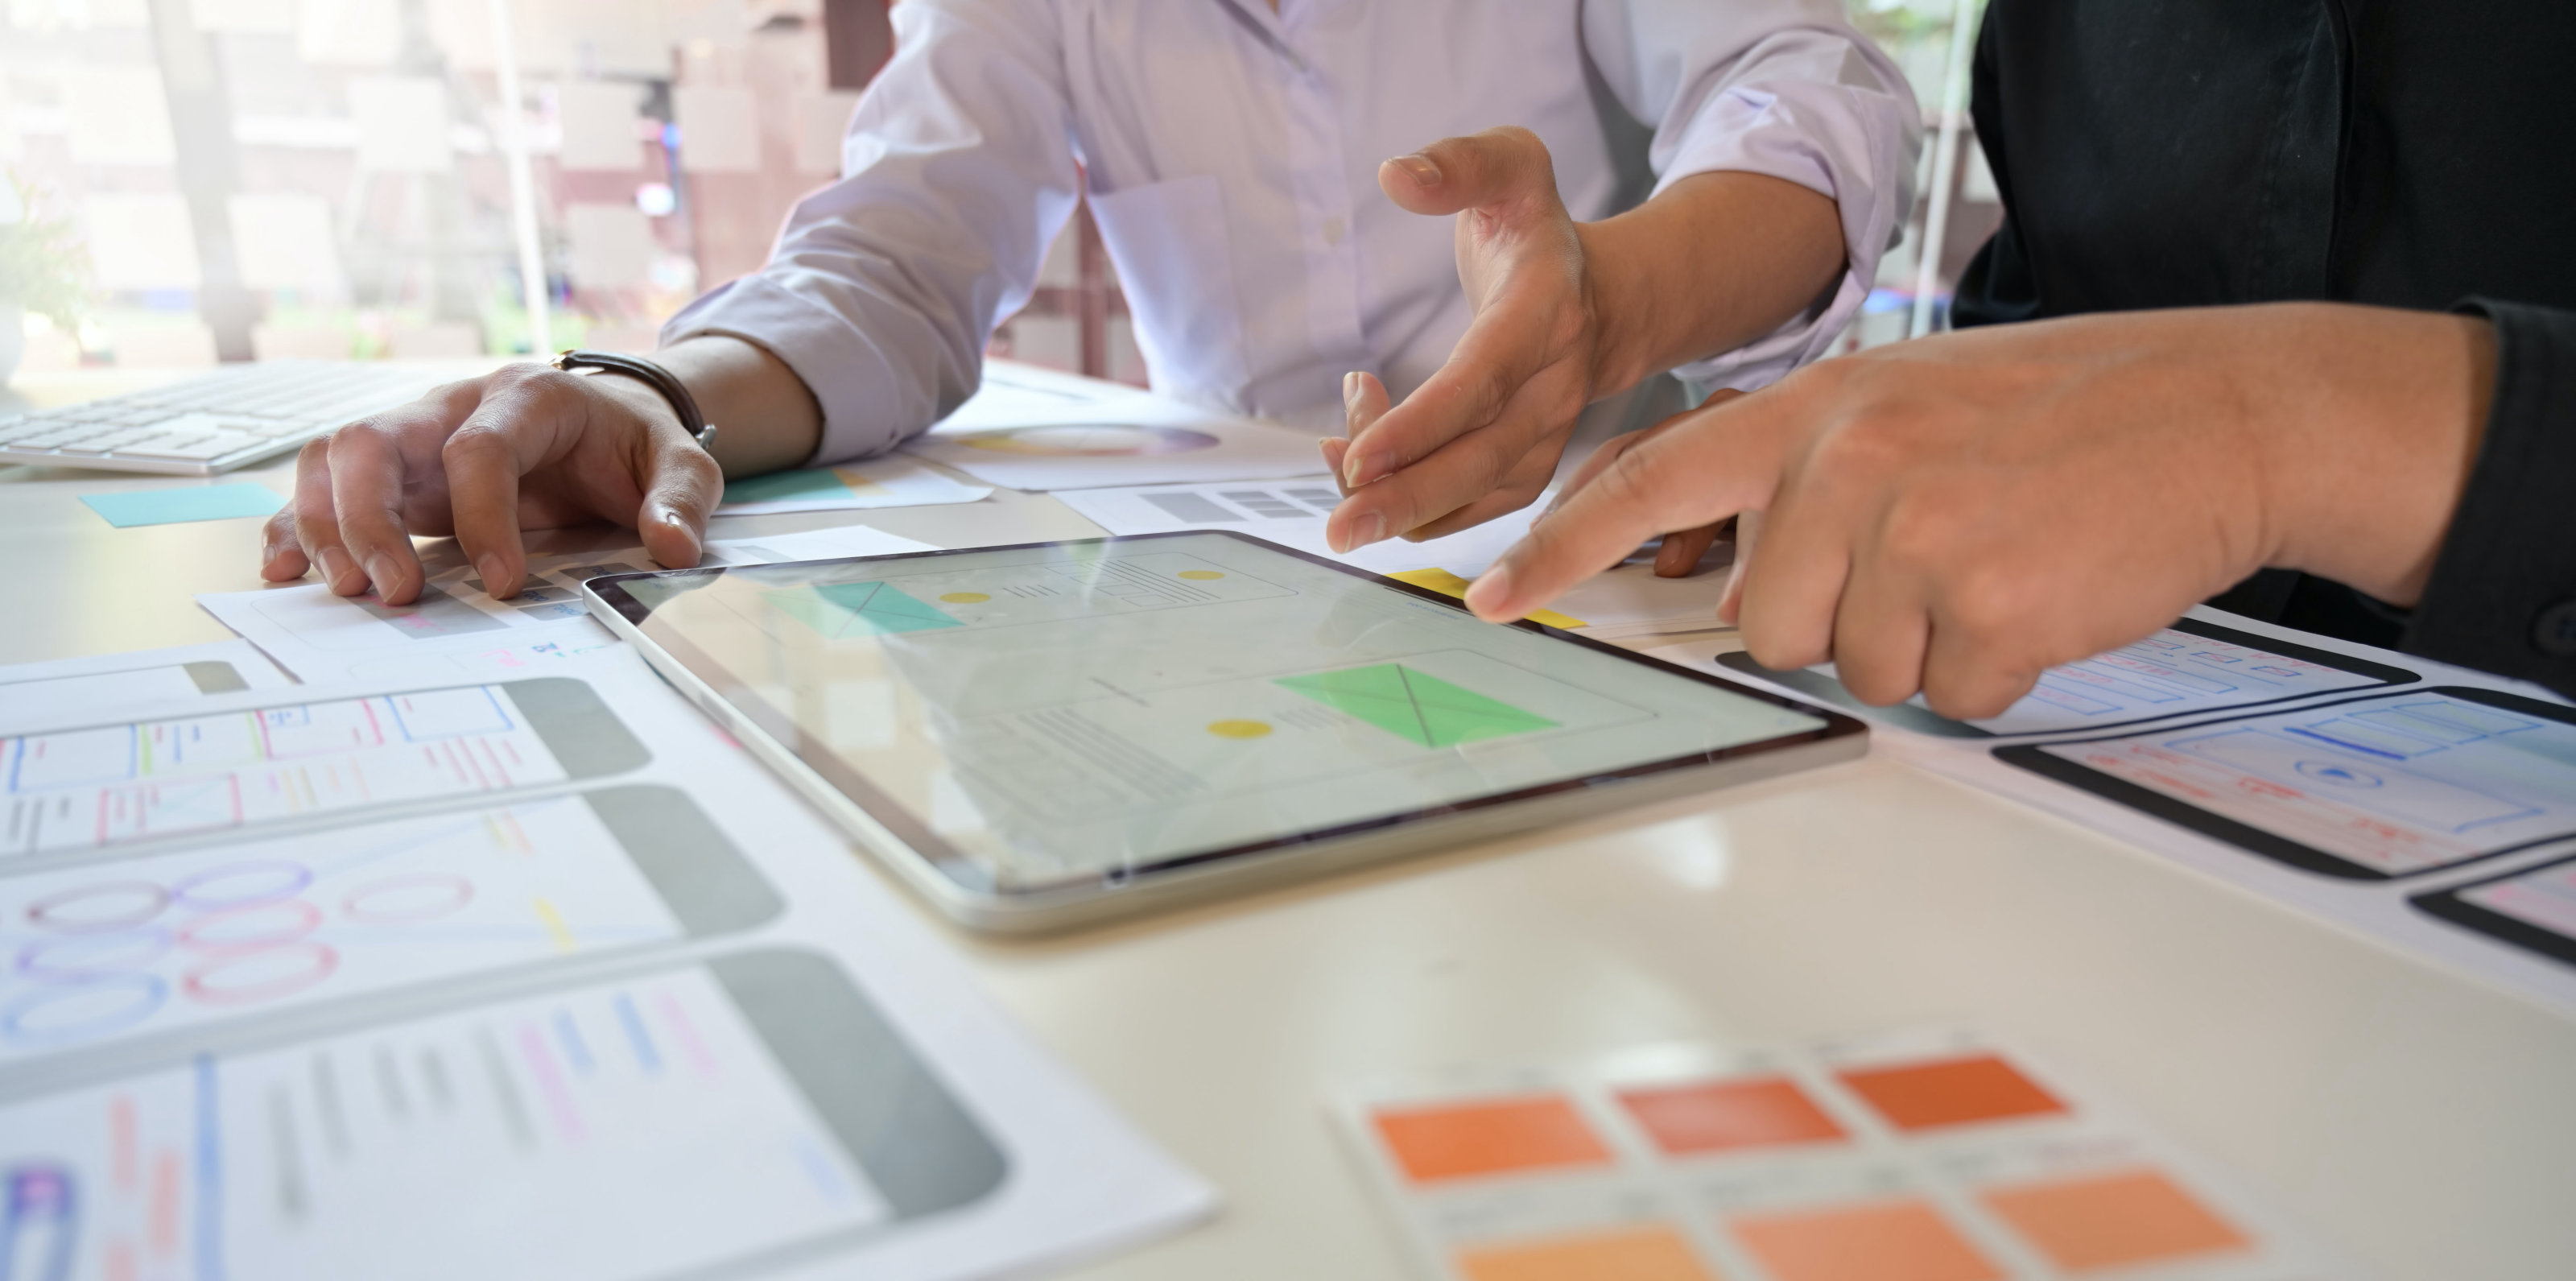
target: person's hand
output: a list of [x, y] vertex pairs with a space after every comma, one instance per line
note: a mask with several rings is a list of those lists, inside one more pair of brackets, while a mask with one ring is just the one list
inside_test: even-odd
[[1346, 447], [1327, 450], [1336, 475], [1355, 499], [1342, 503], [1327, 523], [1327, 543], [1341, 551], [1400, 535], [1417, 539], [1441, 536], [1525, 506], [1545, 488], [1581, 412], [1592, 397], [1598, 328], [1586, 279], [1584, 246], [1557, 190], [1546, 146], [1528, 129], [1508, 127], [1445, 140], [1380, 165], [1379, 185], [1395, 204], [1418, 215], [1454, 216], [1456, 265], [1474, 318], [1448, 362], [1399, 407], [1385, 408], [1383, 386], [1364, 374], [1378, 401], [1365, 422], [1353, 407]]
[[[1717, 540], [1728, 532], [1731, 521], [1720, 521], [1701, 526], [1664, 533], [1653, 565], [1657, 577], [1688, 577]], [[1626, 433], [1607, 441], [1578, 468], [1562, 487], [1557, 505], [1562, 505], [1563, 496], [1579, 491], [1629, 450], [1691, 419], [1686, 415], [1679, 415], [1643, 430]], [[1740, 397], [1746, 393], [1729, 388], [1713, 392], [1701, 405], [1704, 410]], [[1739, 556], [1730, 575], [1729, 592], [1740, 579], [1743, 562]]]
[[2492, 332], [2483, 320], [2351, 306], [2296, 304], [2102, 316], [2008, 326], [1897, 344], [1814, 366], [1763, 392], [1684, 416], [1609, 462], [1469, 589], [1469, 606], [1488, 621], [1518, 618], [1632, 550], [1645, 535], [1761, 512], [1760, 540], [1738, 535], [1741, 598], [1728, 603], [1754, 659], [1778, 670], [1832, 660], [1845, 687], [1875, 705], [1923, 692], [1934, 709], [1955, 719], [1998, 715], [2048, 668], [2134, 641], [2266, 565], [2308, 570], [2401, 605], [2421, 592], [2475, 455], [2493, 379]]
[[295, 498], [264, 529], [262, 576], [271, 581], [293, 580], [317, 565], [333, 592], [352, 597], [373, 588], [387, 604], [415, 600], [425, 580], [410, 537], [454, 534], [491, 595], [506, 599], [519, 591], [527, 564], [520, 531], [603, 521], [637, 527], [646, 550], [665, 567], [689, 567], [699, 559], [706, 518], [721, 497], [723, 475], [653, 388], [629, 377], [573, 375], [527, 363], [436, 389], [417, 402], [361, 420], [307, 444], [298, 459]]
[[1709, 172], [1685, 176], [1639, 207], [1598, 222], [1575, 223], [1560, 199], [1546, 146], [1526, 129], [1505, 128], [1437, 143], [1379, 167], [1379, 184], [1394, 203], [1417, 215], [1454, 216], [1455, 253], [1472, 320], [1447, 362], [1399, 405], [1349, 413], [1347, 440], [1325, 448], [1332, 470], [1351, 494], [1327, 523], [1327, 542], [1341, 552], [1397, 535], [1417, 540], [1440, 536], [1519, 509], [1546, 489], [1584, 407], [1667, 369], [1741, 346], [1813, 310], [1842, 277], [1846, 264], [1838, 207], [1831, 197], [1785, 180], [1747, 172]]

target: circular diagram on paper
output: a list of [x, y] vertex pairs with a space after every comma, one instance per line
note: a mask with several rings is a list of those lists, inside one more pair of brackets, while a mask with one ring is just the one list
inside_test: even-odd
[[1212, 434], [1183, 428], [1121, 424], [1057, 424], [989, 430], [963, 434], [950, 438], [960, 445], [993, 452], [1043, 456], [1141, 456], [1183, 453], [1214, 447], [1221, 442]]

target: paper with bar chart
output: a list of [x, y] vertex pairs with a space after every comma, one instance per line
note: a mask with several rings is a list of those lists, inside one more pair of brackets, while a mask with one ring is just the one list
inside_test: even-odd
[[837, 567], [760, 567], [626, 584], [650, 614], [642, 628], [720, 664], [744, 696], [833, 754], [937, 838], [1011, 876], [1044, 879], [1281, 839], [1708, 753], [1823, 727], [1822, 719], [1527, 630], [1485, 625], [1455, 606], [1218, 533], [932, 554]]

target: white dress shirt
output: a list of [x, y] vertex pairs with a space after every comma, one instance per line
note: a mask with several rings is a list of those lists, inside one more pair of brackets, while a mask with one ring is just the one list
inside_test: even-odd
[[1337, 430], [1343, 374], [1370, 370], [1400, 399], [1440, 367], [1471, 320], [1454, 261], [1450, 220], [1408, 214], [1385, 199], [1374, 178], [1380, 162], [1448, 136], [1518, 123], [1546, 141], [1564, 202], [1577, 220], [1606, 218], [1691, 173], [1738, 169], [1783, 178], [1836, 199], [1849, 260], [1845, 277], [1821, 306], [1751, 344], [1679, 370], [1699, 386], [1760, 387], [1821, 354], [1858, 308], [1908, 209], [1920, 114], [1899, 71], [1841, 18], [1837, 0], [1283, 0], [1275, 16], [1264, 0], [904, 0], [892, 7], [897, 52], [861, 99], [843, 147], [843, 177], [796, 206], [768, 265], [695, 301], [664, 328], [666, 342], [701, 333], [735, 334], [776, 352], [813, 390], [826, 418], [817, 462], [877, 453], [927, 428], [973, 393], [990, 333], [1030, 298], [1045, 251], [1087, 190], [1156, 389], [1228, 411]]

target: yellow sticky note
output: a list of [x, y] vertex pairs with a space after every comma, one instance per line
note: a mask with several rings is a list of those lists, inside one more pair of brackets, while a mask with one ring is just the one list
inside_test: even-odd
[[[1444, 569], [1427, 568], [1393, 573], [1389, 577], [1463, 600], [1471, 581]], [[1529, 619], [1546, 626], [1567, 629], [1581, 628], [1588, 625], [1582, 620], [1549, 610], [1539, 610], [1526, 615]]]
[[888, 496], [891, 491], [868, 476], [854, 469], [844, 467], [833, 469], [834, 475], [854, 494], [875, 497]]

